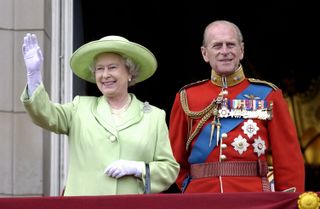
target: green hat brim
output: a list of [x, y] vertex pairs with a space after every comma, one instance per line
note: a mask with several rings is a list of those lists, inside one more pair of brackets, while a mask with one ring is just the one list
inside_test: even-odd
[[[70, 60], [70, 65], [73, 72], [79, 77], [89, 82], [96, 83], [89, 68], [93, 61], [93, 60], [98, 54], [107, 52], [120, 54], [128, 57], [132, 59], [135, 64], [139, 66], [139, 71], [138, 75], [136, 79], [136, 83], [146, 80], [154, 74], [157, 68], [157, 61], [153, 53], [142, 45], [129, 41], [121, 37], [117, 39], [113, 39], [103, 38], [99, 40], [93, 41], [83, 45], [74, 52]], [[116, 35], [112, 37], [117, 37]]]

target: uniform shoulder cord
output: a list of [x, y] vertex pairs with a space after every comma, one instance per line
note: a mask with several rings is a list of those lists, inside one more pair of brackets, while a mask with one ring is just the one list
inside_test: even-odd
[[[180, 94], [180, 101], [183, 109], [186, 114], [189, 118], [190, 120], [187, 122], [191, 123], [193, 119], [201, 118], [201, 119], [194, 131], [190, 134], [191, 130], [190, 130], [188, 138], [186, 145], [186, 150], [188, 150], [189, 146], [194, 138], [199, 132], [200, 130], [208, 119], [217, 112], [218, 105], [216, 101], [218, 100], [213, 100], [209, 105], [202, 110], [197, 112], [193, 111], [190, 111], [188, 104], [187, 97], [185, 89], [183, 89]], [[192, 127], [192, 124], [189, 124], [189, 127]]]

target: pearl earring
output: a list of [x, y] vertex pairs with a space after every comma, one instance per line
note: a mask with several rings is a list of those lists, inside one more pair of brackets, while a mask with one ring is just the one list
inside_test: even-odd
[[131, 82], [131, 78], [129, 78], [128, 81]]

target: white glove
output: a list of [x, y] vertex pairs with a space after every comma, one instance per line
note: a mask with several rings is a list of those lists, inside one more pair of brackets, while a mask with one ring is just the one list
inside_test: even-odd
[[116, 161], [115, 161], [111, 164], [105, 169], [105, 174], [109, 176], [117, 179], [122, 177], [126, 175], [133, 175], [137, 177], [141, 177], [142, 173], [142, 167], [144, 163], [135, 161], [123, 160], [118, 160]]
[[37, 38], [35, 34], [33, 34], [27, 33], [24, 38], [24, 41], [22, 47], [22, 51], [27, 71], [27, 75], [28, 93], [30, 97], [34, 91], [38, 86], [41, 82], [42, 78], [41, 77], [41, 68], [43, 61], [43, 56], [40, 47], [39, 47]]

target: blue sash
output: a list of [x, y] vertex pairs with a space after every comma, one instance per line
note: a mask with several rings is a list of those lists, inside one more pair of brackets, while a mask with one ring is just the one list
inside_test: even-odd
[[[211, 123], [208, 123], [203, 129], [196, 140], [191, 152], [188, 160], [190, 164], [201, 163], [205, 162], [208, 156], [217, 145], [216, 142], [217, 129], [215, 128], [210, 148], [209, 143], [211, 131]], [[249, 99], [243, 95], [254, 95], [258, 97], [262, 100], [266, 98], [268, 94], [272, 91], [272, 88], [264, 85], [251, 84], [235, 98], [240, 99]], [[219, 133], [227, 133], [233, 129], [238, 125], [245, 119], [241, 118], [220, 118], [221, 128]]]

